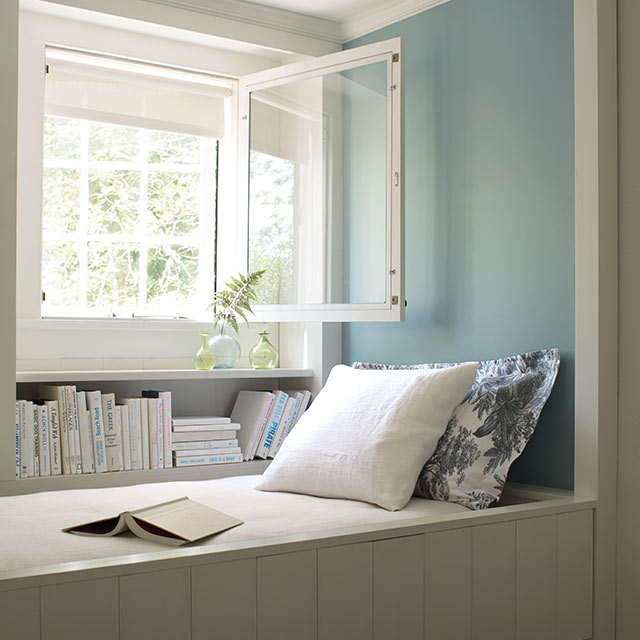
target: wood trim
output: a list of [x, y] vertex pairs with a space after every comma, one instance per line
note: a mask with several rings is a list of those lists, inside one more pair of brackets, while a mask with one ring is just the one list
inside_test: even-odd
[[399, 2], [391, 0], [379, 6], [361, 13], [341, 23], [341, 34], [343, 43], [390, 25], [427, 10], [432, 9], [445, 3], [450, 0], [403, 0]]
[[613, 637], [615, 631], [616, 558], [618, 323], [618, 231], [617, 208], [617, 95], [616, 0], [574, 0], [575, 120], [575, 295], [575, 495], [597, 499], [594, 535], [594, 584], [593, 637], [599, 640]]

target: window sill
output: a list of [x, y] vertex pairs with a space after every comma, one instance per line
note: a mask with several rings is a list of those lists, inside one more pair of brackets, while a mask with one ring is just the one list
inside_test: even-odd
[[20, 383], [41, 382], [80, 382], [154, 380], [227, 380], [250, 379], [297, 378], [309, 378], [313, 376], [313, 370], [305, 368], [277, 368], [269, 370], [259, 370], [239, 368], [203, 371], [195, 369], [149, 369], [109, 370], [105, 369], [83, 370], [22, 371], [16, 372], [16, 382]]

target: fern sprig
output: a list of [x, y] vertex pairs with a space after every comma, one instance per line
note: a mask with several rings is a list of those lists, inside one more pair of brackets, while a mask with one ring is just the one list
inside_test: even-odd
[[236, 277], [231, 277], [230, 281], [226, 283], [226, 289], [215, 293], [213, 304], [214, 312], [214, 329], [220, 322], [227, 321], [238, 334], [238, 328], [237, 315], [248, 324], [247, 314], [252, 314], [251, 301], [256, 302], [258, 299], [254, 289], [260, 281], [266, 270], [257, 270], [246, 275], [240, 274]]

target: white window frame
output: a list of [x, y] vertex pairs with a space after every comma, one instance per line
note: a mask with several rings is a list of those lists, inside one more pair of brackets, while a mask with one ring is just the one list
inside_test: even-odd
[[275, 87], [297, 80], [303, 80], [386, 60], [391, 88], [387, 95], [387, 167], [386, 186], [387, 272], [385, 302], [378, 304], [340, 304], [256, 305], [254, 309], [259, 320], [275, 322], [320, 321], [334, 322], [355, 321], [400, 321], [404, 319], [404, 242], [403, 219], [403, 93], [402, 70], [404, 55], [401, 37], [384, 41], [240, 77], [238, 98], [240, 110], [238, 148], [238, 212], [234, 246], [235, 262], [233, 270], [246, 272], [248, 261], [249, 162], [250, 96], [252, 91]]
[[[230, 99], [225, 101], [226, 143], [220, 145], [218, 184], [235, 185], [237, 160], [237, 77], [230, 72], [236, 61], [239, 72], [259, 68], [256, 62], [240, 54], [221, 52], [225, 70], [219, 70], [217, 55], [202, 56], [204, 47], [159, 36], [138, 36], [136, 32], [117, 31], [119, 37], [114, 37], [115, 28], [29, 12], [21, 15], [19, 66], [19, 106], [18, 247], [17, 318], [17, 356], [19, 360], [48, 363], [56, 359], [85, 359], [87, 366], [94, 367], [97, 358], [114, 358], [115, 367], [126, 360], [158, 359], [158, 367], [169, 366], [178, 358], [188, 361], [193, 354], [192, 337], [200, 332], [212, 332], [212, 314], [194, 319], [140, 318], [87, 318], [41, 317], [42, 204], [45, 47], [52, 46], [100, 53], [143, 61], [147, 60], [177, 68], [214, 74], [229, 81], [232, 91]], [[236, 191], [234, 187], [218, 191], [218, 240], [220, 236], [220, 221], [226, 215], [234, 223]], [[164, 336], [175, 334], [175, 340], [168, 342]]]

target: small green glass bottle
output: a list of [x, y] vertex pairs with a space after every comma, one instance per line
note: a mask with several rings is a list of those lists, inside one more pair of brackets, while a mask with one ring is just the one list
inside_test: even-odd
[[259, 340], [249, 353], [249, 359], [251, 364], [254, 369], [272, 369], [276, 367], [278, 356], [276, 349], [268, 340], [268, 332], [265, 331], [260, 333], [260, 336]]
[[207, 341], [209, 334], [203, 333], [199, 333], [201, 341], [200, 347], [193, 360], [197, 370], [210, 370], [214, 367], [216, 359], [214, 355], [209, 348]]

